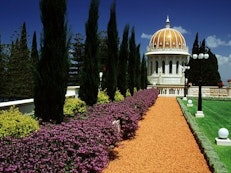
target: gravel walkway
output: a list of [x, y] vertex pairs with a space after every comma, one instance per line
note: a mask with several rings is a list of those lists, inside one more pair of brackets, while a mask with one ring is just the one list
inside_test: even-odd
[[102, 173], [209, 173], [210, 171], [202, 153], [201, 153], [197, 144], [185, 120], [178, 104], [176, 98], [166, 97], [158, 97], [156, 103], [149, 110], [144, 117], [144, 120], [139, 121], [139, 128], [136, 133], [136, 137], [132, 140], [122, 141], [119, 147], [114, 150], [118, 151], [118, 158], [110, 162], [107, 168]]

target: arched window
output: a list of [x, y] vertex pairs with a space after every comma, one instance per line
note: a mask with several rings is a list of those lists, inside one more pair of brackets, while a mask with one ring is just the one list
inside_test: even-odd
[[170, 61], [169, 64], [169, 73], [172, 74], [172, 61]]
[[162, 61], [162, 73], [165, 73], [165, 61]]
[[176, 64], [176, 74], [180, 73], [179, 72], [179, 61], [177, 61]]
[[156, 74], [158, 74], [158, 61], [156, 61], [156, 65], [155, 70], [156, 70]]
[[152, 75], [153, 71], [153, 64], [151, 60], [150, 65], [150, 75]]

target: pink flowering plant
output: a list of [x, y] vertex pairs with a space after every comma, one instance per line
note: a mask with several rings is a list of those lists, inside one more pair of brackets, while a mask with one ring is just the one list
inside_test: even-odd
[[[68, 172], [79, 173], [97, 173], [102, 171], [108, 163], [110, 159], [110, 155], [113, 151], [111, 148], [115, 147], [120, 140], [135, 137], [135, 132], [138, 127], [138, 120], [142, 119], [149, 107], [153, 105], [158, 96], [158, 91], [155, 89], [147, 89], [135, 93], [132, 97], [127, 97], [124, 101], [112, 103], [90, 106], [85, 114], [85, 119], [79, 118], [71, 118], [68, 122], [64, 122], [58, 125], [54, 124], [49, 124], [41, 125], [40, 130], [24, 138], [16, 138], [10, 137], [0, 138], [0, 172], [8, 173], [23, 172], [28, 172], [32, 173], [41, 172], [55, 172], [64, 173]], [[115, 120], [120, 120], [121, 130], [120, 132], [112, 123]]]

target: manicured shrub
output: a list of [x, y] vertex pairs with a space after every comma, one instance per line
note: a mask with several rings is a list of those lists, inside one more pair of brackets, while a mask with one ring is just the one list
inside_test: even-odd
[[132, 96], [131, 95], [130, 90], [128, 88], [126, 91], [126, 97]]
[[68, 98], [65, 100], [64, 109], [64, 114], [69, 115], [74, 115], [78, 113], [82, 113], [86, 112], [86, 103], [83, 101], [79, 99], [73, 98]]
[[30, 116], [28, 115], [23, 115], [20, 111], [19, 113], [19, 109], [15, 107], [12, 107], [8, 110], [0, 111], [0, 138], [9, 136], [16, 137], [22, 137], [26, 136], [31, 133], [39, 129], [39, 126], [38, 121], [37, 121]]
[[106, 90], [102, 91], [101, 89], [98, 93], [97, 100], [97, 104], [109, 103], [110, 101], [109, 97], [106, 92]]
[[124, 97], [119, 90], [116, 90], [115, 94], [114, 101], [123, 101], [124, 99]]

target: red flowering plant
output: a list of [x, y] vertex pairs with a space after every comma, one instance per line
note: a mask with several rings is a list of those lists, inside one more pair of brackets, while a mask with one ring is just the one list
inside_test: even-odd
[[224, 83], [221, 81], [217, 83], [218, 87], [221, 88], [224, 86]]

